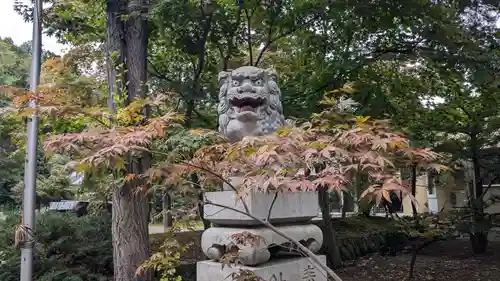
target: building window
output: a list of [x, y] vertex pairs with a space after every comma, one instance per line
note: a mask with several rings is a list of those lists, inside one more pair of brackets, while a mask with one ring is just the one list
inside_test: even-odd
[[449, 195], [450, 204], [453, 206], [456, 206], [457, 202], [457, 197], [455, 192], [451, 192]]
[[433, 195], [435, 192], [435, 188], [439, 183], [439, 175], [438, 175], [435, 173], [431, 172], [427, 172], [427, 177], [428, 193], [429, 195]]
[[434, 193], [434, 186], [433, 188], [432, 186], [428, 188], [428, 193], [429, 195], [433, 195]]
[[429, 195], [433, 195], [434, 193], [434, 182], [432, 177], [430, 173], [428, 175], [428, 193]]

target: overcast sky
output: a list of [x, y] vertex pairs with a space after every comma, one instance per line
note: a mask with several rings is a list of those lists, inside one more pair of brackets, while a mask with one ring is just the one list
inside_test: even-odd
[[[17, 46], [23, 43], [32, 39], [32, 33], [33, 25], [30, 23], [24, 22], [23, 18], [15, 12], [13, 8], [14, 0], [0, 0], [0, 37], [4, 38], [9, 36]], [[58, 43], [56, 39], [43, 35], [42, 40], [43, 48], [50, 51], [60, 55], [65, 47]]]

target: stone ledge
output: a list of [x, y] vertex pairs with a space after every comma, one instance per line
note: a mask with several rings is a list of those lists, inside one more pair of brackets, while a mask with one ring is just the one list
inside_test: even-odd
[[[221, 246], [227, 247], [231, 245], [237, 244], [233, 237], [234, 234], [239, 234], [245, 231], [260, 237], [263, 240], [253, 245], [240, 245], [239, 253], [242, 263], [246, 265], [251, 265], [262, 264], [266, 262], [271, 258], [269, 248], [275, 246], [285, 246], [289, 243], [288, 239], [281, 236], [266, 227], [252, 228], [240, 228], [218, 227], [212, 227], [203, 232], [201, 239], [201, 244], [202, 250], [207, 257], [214, 260], [219, 260], [225, 252], [220, 250]], [[301, 242], [306, 247], [314, 253], [317, 253], [321, 248], [323, 241], [323, 237], [322, 230], [317, 226], [313, 224], [305, 225], [276, 226], [279, 230], [296, 240]]]
[[[311, 280], [318, 281], [327, 281], [326, 272], [318, 266], [316, 264], [312, 259], [305, 257], [303, 258], [279, 259], [273, 260], [265, 264], [256, 267], [233, 265], [230, 267], [226, 265], [222, 269], [222, 264], [214, 261], [202, 261], [197, 263], [197, 281], [208, 281], [231, 280], [228, 276], [233, 273], [237, 272], [241, 269], [251, 271], [258, 276], [268, 281], [307, 281]], [[326, 263], [326, 256], [322, 255], [318, 256], [323, 263]]]
[[[270, 217], [270, 222], [274, 224], [299, 223], [309, 221], [318, 215], [319, 206], [316, 192], [285, 192], [279, 194], [273, 206]], [[208, 204], [204, 208], [204, 218], [222, 226], [238, 226], [259, 225], [260, 223], [245, 215], [231, 210]], [[274, 197], [275, 193], [251, 192], [245, 200], [251, 214], [261, 219], [267, 219], [268, 213]], [[204, 194], [208, 201], [234, 208], [241, 211], [245, 211], [241, 201], [237, 199], [236, 191], [218, 191], [216, 192], [208, 192]]]

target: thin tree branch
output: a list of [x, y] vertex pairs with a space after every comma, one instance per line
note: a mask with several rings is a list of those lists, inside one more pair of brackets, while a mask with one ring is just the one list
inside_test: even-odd
[[[224, 183], [225, 183], [235, 192], [237, 192], [237, 188], [229, 181], [225, 179], [225, 178], [213, 171], [207, 168], [189, 163], [190, 162], [182, 161], [182, 159], [179, 163], [187, 166], [195, 168], [214, 176], [220, 180]], [[167, 153], [163, 153], [165, 152], [151, 150], [143, 147], [137, 147], [137, 149], [145, 152], [148, 153], [156, 154], [166, 156], [168, 157], [172, 155], [170, 155]], [[245, 209], [246, 212], [249, 212], [249, 209], [246, 203], [242, 200], [241, 200]]]
[[[207, 168], [189, 163], [184, 161], [180, 161], [181, 164], [194, 168], [198, 169], [204, 172], [206, 172], [214, 176], [225, 183], [229, 185], [228, 186], [236, 192], [237, 192], [237, 188], [233, 185], [227, 180], [218, 174]], [[158, 152], [159, 153], [166, 155], [168, 155], [169, 154]]]
[[288, 240], [294, 244], [320, 267], [331, 277], [336, 281], [343, 281], [338, 275], [319, 259], [317, 255], [316, 255], [306, 247], [298, 241], [292, 237], [281, 231], [267, 221], [261, 219], [247, 212], [242, 211], [232, 207], [219, 204], [208, 201], [204, 201], [206, 205], [211, 205], [216, 206], [221, 208], [225, 208], [233, 211], [247, 216], [266, 226], [268, 228], [277, 234]]
[[346, 43], [342, 57], [342, 60], [343, 62], [347, 61], [347, 60], [349, 56], [349, 49], [352, 43], [352, 41], [354, 38], [354, 32], [351, 28], [351, 30], [349, 30]]
[[205, 24], [203, 28], [203, 33], [202, 38], [200, 42], [199, 49], [200, 54], [199, 52], [198, 62], [195, 74], [194, 82], [195, 84], [198, 82], [204, 67], [205, 57], [205, 48], [206, 44], [210, 31], [212, 25], [213, 13], [211, 13], [206, 20]]
[[410, 54], [416, 51], [418, 46], [424, 39], [419, 40], [406, 44], [406, 48], [402, 48], [401, 46], [397, 46], [383, 49], [379, 49], [375, 50], [371, 53], [359, 59], [360, 62], [357, 65], [350, 69], [347, 69], [346, 72], [335, 77], [316, 89], [315, 92], [321, 92], [326, 90], [333, 84], [345, 77], [347, 77], [364, 66], [377, 61], [381, 56], [392, 53], [401, 54]]
[[317, 19], [318, 19], [319, 15], [315, 15], [315, 16], [308, 20], [303, 23], [296, 26], [287, 32], [278, 35], [274, 38], [272, 38], [272, 30], [274, 22], [274, 20], [271, 22], [268, 31], [267, 41], [262, 49], [259, 54], [254, 65], [254, 66], [258, 66], [258, 65], [263, 57], [268, 48], [275, 42], [280, 39], [292, 34], [298, 30], [299, 29], [304, 27], [308, 25]]
[[[189, 163], [190, 162], [182, 161], [182, 159], [179, 163], [187, 166], [195, 168], [208, 173], [214, 176], [225, 183], [231, 188], [235, 191], [237, 191], [236, 187], [233, 185], [227, 180], [220, 175], [207, 168]], [[149, 153], [152, 153], [169, 157], [170, 156], [172, 156], [170, 154], [159, 151], [155, 151], [147, 149], [148, 148], [138, 147], [138, 149]]]
[[147, 60], [147, 61], [151, 67], [154, 72], [154, 73], [149, 72], [158, 78], [171, 82], [172, 80], [167, 77], [166, 75], [162, 74], [161, 73], [158, 69], [151, 61], [148, 57]]
[[224, 50], [223, 46], [215, 39], [212, 40], [216, 41], [213, 43], [216, 45], [217, 49], [219, 52], [219, 54], [222, 59], [223, 64], [222, 66], [224, 70], [224, 60], [225, 62]]
[[267, 219], [267, 221], [270, 221], [270, 218], [272, 210], [278, 195], [278, 194], [277, 190], [273, 198], [273, 199], [269, 208]]
[[205, 15], [205, 11], [203, 7], [205, 3], [205, 1], [201, 0], [200, 1], [200, 7], [199, 5], [200, 11], [203, 17]]
[[205, 48], [212, 22], [213, 14], [210, 14], [206, 20], [203, 27], [203, 33], [198, 46], [198, 57], [196, 65], [193, 60], [193, 73], [194, 75], [191, 94], [190, 93], [185, 116], [186, 122], [186, 126], [190, 127], [192, 119], [192, 115], [195, 109], [195, 103], [194, 99], [199, 96], [200, 90], [200, 84], [199, 80], [205, 63]]
[[[484, 197], [487, 192], [492, 186], [495, 180], [496, 180], [500, 179], [500, 176], [495, 176], [490, 182], [486, 188], [482, 193], [478, 199], [483, 200]], [[468, 205], [470, 204], [472, 199], [473, 199], [473, 196], [469, 196], [469, 200], [467, 201], [466, 205]]]
[[197, 69], [196, 67], [197, 65], [194, 57], [191, 57], [191, 60], [190, 60], [193, 73], [196, 73]]
[[500, 177], [499, 176], [495, 176], [490, 182], [486, 188], [483, 192], [480, 197], [480, 199], [483, 199], [486, 194], [492, 186], [494, 183], [494, 181], [500, 179]]
[[[237, 193], [238, 192], [236, 187], [229, 181], [222, 177], [222, 176], [207, 168], [189, 163], [184, 161], [182, 161], [179, 163], [198, 169], [202, 171], [210, 174], [214, 176], [228, 185], [233, 191]], [[241, 199], [241, 201], [243, 205], [246, 212], [249, 212], [249, 208], [245, 201]]]
[[266, 42], [263, 48], [260, 52], [255, 63], [255, 66], [258, 66], [259, 63], [264, 54], [269, 47], [272, 43], [272, 35], [274, 24], [275, 21], [278, 15], [274, 15], [276, 16], [272, 17], [268, 27], [267, 36]]
[[223, 62], [223, 69], [224, 71], [228, 69], [228, 64], [229, 60], [231, 57], [235, 43], [235, 36], [236, 32], [238, 29], [241, 22], [241, 13], [243, 8], [244, 2], [245, 1], [238, 1], [238, 8], [236, 12], [236, 19], [235, 28], [231, 30], [230, 37], [229, 35], [228, 42], [228, 50]]
[[249, 54], [249, 65], [253, 65], [253, 52], [252, 48], [251, 31], [251, 20], [253, 13], [253, 12], [249, 14], [249, 13], [247, 10], [247, 9], [242, 10], [244, 11], [247, 21], [247, 39]]
[[[148, 59], [148, 61], [150, 65], [155, 73], [151, 73], [154, 75], [158, 78], [161, 79], [163, 79], [171, 83], [173, 83], [173, 81], [163, 74], [160, 73], [160, 72], [154, 64]], [[210, 124], [210, 122], [207, 117], [203, 116], [196, 108], [193, 108], [192, 111], [194, 113], [204, 122], [207, 124]], [[177, 92], [181, 97], [182, 99], [187, 100], [187, 96], [179, 91]], [[198, 71], [195, 72], [198, 73]], [[178, 107], [178, 106], [179, 105], [175, 106]]]

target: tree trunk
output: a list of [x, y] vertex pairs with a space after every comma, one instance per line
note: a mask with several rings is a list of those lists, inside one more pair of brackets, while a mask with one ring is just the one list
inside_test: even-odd
[[[341, 216], [342, 218], [346, 218], [347, 208], [347, 201], [346, 197], [349, 196], [345, 191], [340, 191], [342, 192], [341, 199], [342, 203], [341, 210]], [[327, 214], [330, 215], [330, 213]]]
[[[143, 15], [147, 13], [147, 4], [145, 0], [129, 0], [127, 12], [129, 19], [125, 30], [126, 50], [125, 54], [126, 56], [125, 63], [127, 71], [127, 91], [128, 102], [132, 101], [137, 97], [146, 97], [147, 91], [146, 83], [147, 81], [147, 59], [148, 37], [148, 33], [146, 21]], [[148, 111], [144, 113], [148, 116]]]
[[358, 166], [358, 170], [356, 173], [355, 178], [355, 182], [353, 188], [353, 194], [352, 198], [353, 206], [353, 211], [356, 215], [359, 214], [359, 208], [360, 196], [362, 192], [363, 184], [363, 175], [361, 171], [361, 167]]
[[165, 230], [173, 225], [172, 216], [172, 212], [171, 214], [172, 208], [172, 202], [170, 194], [166, 191], [164, 191], [162, 195], [164, 195], [162, 197], [163, 225]]
[[369, 182], [367, 173], [363, 173], [359, 170], [358, 169], [356, 177], [357, 195], [358, 199], [357, 203], [359, 212], [363, 215], [368, 218], [371, 217], [372, 211], [376, 207], [373, 201], [368, 199], [369, 198], [360, 198], [360, 197], [362, 193], [367, 187], [367, 183]]
[[471, 136], [471, 157], [474, 174], [475, 194], [475, 198], [479, 198], [483, 195], [483, 190], [482, 177], [481, 177], [479, 160], [478, 151], [479, 149], [477, 141], [477, 137], [474, 133]]
[[[476, 254], [482, 254], [486, 252], [487, 251], [488, 241], [488, 234], [484, 232], [480, 232], [478, 231], [476, 232], [471, 234], [470, 236], [470, 240], [473, 251]], [[479, 222], [474, 222], [477, 223]]]
[[204, 230], [206, 230], [210, 228], [211, 226], [211, 222], [208, 220], [204, 218], [204, 207], [203, 203], [204, 199], [204, 193], [201, 189], [198, 194], [199, 203], [198, 204], [198, 209], [203, 225]]
[[[482, 254], [486, 252], [487, 248], [488, 241], [487, 237], [488, 235], [488, 231], [485, 231], [483, 224], [487, 224], [484, 212], [483, 189], [482, 177], [480, 173], [480, 168], [478, 152], [479, 148], [477, 137], [477, 135], [471, 132], [470, 138], [471, 136], [470, 146], [471, 154], [471, 158], [474, 174], [474, 190], [475, 192], [472, 206], [473, 217], [473, 222], [472, 231], [470, 235], [470, 239], [472, 248], [475, 254]], [[476, 227], [481, 224], [481, 227]]]
[[206, 230], [211, 227], [211, 223], [210, 221], [205, 219], [204, 216], [204, 207], [203, 203], [204, 201], [204, 193], [199, 183], [199, 179], [197, 175], [195, 174], [191, 174], [191, 181], [192, 181], [195, 188], [198, 189], [198, 210], [200, 218], [203, 222], [204, 230]]
[[327, 189], [324, 187], [320, 187], [318, 190], [318, 199], [322, 214], [322, 218], [324, 225], [323, 233], [324, 241], [323, 241], [326, 248], [326, 252], [328, 263], [331, 268], [339, 268], [341, 265], [341, 257], [339, 248], [337, 242], [330, 215], [329, 201]]
[[[146, 29], [146, 22], [143, 16], [146, 5], [145, 0], [107, 0], [107, 36], [108, 70], [108, 106], [115, 111], [114, 96], [123, 96], [122, 89], [125, 84], [127, 90], [127, 103], [138, 97], [144, 97], [147, 93], [145, 86], [147, 79], [147, 43], [148, 33]], [[148, 227], [150, 206], [147, 194], [139, 190], [138, 182], [132, 181], [120, 187], [116, 187], [112, 196], [112, 225], [114, 272], [114, 281], [144, 281], [151, 280], [151, 272], [145, 272], [140, 276], [136, 276], [136, 270], [150, 256], [149, 244]], [[151, 166], [151, 155], [145, 155], [140, 159], [128, 159], [127, 173], [141, 174]], [[124, 65], [127, 71], [119, 73], [118, 67]], [[147, 110], [143, 113], [148, 116]], [[117, 81], [122, 81], [119, 85]]]
[[122, 65], [124, 60], [125, 43], [123, 39], [124, 37], [124, 28], [123, 23], [120, 19], [120, 17], [124, 12], [126, 4], [126, 0], [107, 0], [107, 44], [106, 49], [107, 59], [108, 97], [107, 102], [109, 110], [113, 113], [116, 109], [115, 100], [116, 96], [122, 97], [123, 78], [124, 74]]
[[[417, 173], [417, 166], [418, 165], [414, 164], [411, 167], [411, 193], [414, 198], [416, 195]], [[412, 201], [411, 200], [412, 211], [416, 230], [417, 229], [419, 229], [420, 225], [420, 223], [417, 211], [416, 203]], [[416, 258], [417, 252], [415, 252], [413, 257], [412, 258], [412, 264], [413, 264], [410, 269], [410, 278], [412, 278], [413, 272], [413, 266]]]
[[[414, 163], [411, 167], [411, 194], [414, 198], [416, 195], [416, 191], [417, 173], [417, 165], [415, 164]], [[416, 220], [418, 214], [417, 211], [417, 209], [415, 204], [412, 200], [411, 203], [413, 216]]]
[[148, 229], [148, 220], [149, 206], [147, 194], [138, 193], [132, 184], [128, 184], [121, 187], [113, 193], [112, 200], [112, 225], [113, 247], [114, 273], [114, 280], [119, 281], [134, 281], [139, 280], [143, 281], [151, 279], [149, 271], [140, 276], [136, 276], [136, 269], [150, 256]]

